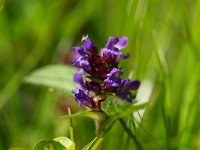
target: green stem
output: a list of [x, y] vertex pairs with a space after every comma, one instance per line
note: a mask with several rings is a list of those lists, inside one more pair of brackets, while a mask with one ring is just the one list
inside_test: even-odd
[[103, 140], [103, 137], [99, 137], [95, 143], [92, 147], [91, 150], [96, 150], [96, 148], [100, 145]]
[[110, 130], [114, 124], [116, 120], [112, 118], [108, 118], [110, 117], [106, 118], [103, 122], [95, 122], [100, 124], [98, 126], [96, 123], [96, 125], [99, 129], [98, 135], [99, 133], [99, 138], [97, 139], [95, 143], [92, 147], [91, 150], [95, 150], [101, 143], [106, 135]]
[[135, 143], [135, 147], [136, 146], [138, 150], [143, 150], [144, 149], [137, 139], [136, 137], [132, 132], [127, 126], [124, 120], [123, 119], [119, 119], [120, 122], [127, 134], [132, 138]]
[[[69, 127], [70, 138], [73, 142], [74, 140], [74, 136], [73, 129], [72, 125], [73, 126], [72, 122], [72, 118], [70, 118], [70, 129]], [[71, 111], [69, 107], [68, 110], [68, 114], [71, 115]]]

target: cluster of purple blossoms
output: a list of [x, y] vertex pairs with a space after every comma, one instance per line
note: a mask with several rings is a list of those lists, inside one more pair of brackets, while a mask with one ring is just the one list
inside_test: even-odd
[[114, 94], [120, 98], [130, 102], [136, 97], [131, 92], [131, 90], [137, 90], [140, 84], [140, 82], [136, 80], [131, 82], [129, 79], [121, 79], [120, 77], [123, 73], [118, 67], [118, 63], [120, 59], [124, 59], [129, 56], [122, 54], [120, 50], [126, 47], [128, 43], [127, 37], [118, 38], [113, 36], [109, 38], [107, 43], [103, 49], [99, 52], [97, 48], [87, 36], [82, 38], [83, 43], [82, 46], [72, 47], [72, 51], [75, 51], [75, 56], [73, 62], [72, 60], [72, 65], [79, 67], [78, 73], [74, 74], [74, 82], [77, 84], [78, 88], [73, 91], [75, 98], [76, 102], [77, 100], [79, 106], [83, 105], [88, 107], [94, 110], [101, 110], [100, 106], [101, 102], [105, 101], [108, 96]]

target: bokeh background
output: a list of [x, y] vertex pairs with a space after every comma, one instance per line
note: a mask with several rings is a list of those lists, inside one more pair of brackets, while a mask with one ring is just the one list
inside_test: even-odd
[[[129, 39], [129, 44], [127, 48], [122, 51], [125, 53], [129, 52], [130, 56], [129, 60], [125, 60], [120, 64], [126, 76], [147, 83], [143, 95], [149, 95], [146, 100], [150, 101], [151, 105], [147, 108], [142, 119], [135, 131], [136, 136], [145, 149], [181, 149], [195, 150], [200, 149], [200, 65], [200, 0], [194, 0], [94, 0], [0, 0], [0, 149], [19, 148], [31, 149], [34, 143], [41, 139], [51, 139], [60, 136], [69, 136], [69, 120], [59, 118], [60, 115], [67, 114], [67, 108], [70, 107], [73, 113], [78, 111], [77, 105], [74, 101], [72, 95], [66, 95], [57, 91], [52, 91], [45, 87], [35, 86], [23, 82], [24, 77], [37, 68], [51, 64], [64, 64], [69, 65], [73, 55], [69, 48], [74, 45], [79, 45], [82, 35], [87, 34], [99, 48], [104, 46], [109, 36], [113, 35], [118, 37], [127, 36]], [[115, 150], [134, 149], [134, 142], [129, 139], [120, 124], [116, 123], [104, 140], [100, 149], [111, 150]], [[85, 118], [73, 119], [76, 148], [81, 149], [95, 137], [95, 127], [92, 120]]]

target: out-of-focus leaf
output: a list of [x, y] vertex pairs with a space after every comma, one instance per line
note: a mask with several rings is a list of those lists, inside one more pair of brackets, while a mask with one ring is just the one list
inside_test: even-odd
[[82, 117], [87, 116], [89, 112], [89, 110], [85, 109], [83, 109], [73, 114], [70, 114], [61, 116], [61, 118], [69, 118]]
[[114, 96], [110, 96], [106, 101], [101, 104], [101, 109], [109, 116], [114, 116], [114, 115], [116, 116], [127, 115], [135, 111], [139, 111], [137, 110], [144, 109], [147, 105], [148, 103], [139, 104], [135, 103], [131, 104], [118, 98]]
[[144, 102], [146, 103], [138, 104], [136, 103], [131, 105], [125, 109], [124, 110], [123, 112], [118, 115], [117, 116], [117, 117], [122, 118], [124, 116], [128, 115], [132, 113], [140, 110], [146, 108], [149, 104], [149, 102]]
[[125, 110], [123, 109], [127, 109], [125, 108], [129, 107], [130, 104], [125, 101], [123, 101], [115, 96], [109, 96], [106, 101], [101, 104], [101, 108], [108, 116], [112, 116], [118, 114], [119, 114]]
[[37, 143], [36, 144], [33, 148], [33, 150], [75, 150], [75, 143], [69, 139], [65, 137], [59, 137], [57, 138], [56, 138], [52, 140], [44, 140], [40, 141]]
[[32, 83], [33, 84], [46, 86], [50, 88], [56, 89], [61, 91], [71, 93], [72, 90], [75, 89], [75, 85], [73, 81], [73, 75], [76, 71], [76, 69], [72, 67], [63, 65], [49, 65], [51, 66], [46, 66], [37, 70], [36, 70], [26, 77], [25, 77], [24, 81], [28, 83]]
[[103, 121], [106, 117], [105, 113], [97, 111], [92, 111], [88, 109], [83, 109], [77, 112], [77, 113], [65, 115], [61, 116], [61, 118], [75, 118], [86, 117], [94, 119], [96, 121], [101, 121], [99, 122]]
[[60, 143], [69, 150], [75, 150], [75, 143], [69, 139], [65, 137], [58, 137], [54, 139], [56, 141]]
[[97, 139], [97, 137], [95, 137], [92, 141], [87, 144], [82, 150], [89, 150], [94, 143]]

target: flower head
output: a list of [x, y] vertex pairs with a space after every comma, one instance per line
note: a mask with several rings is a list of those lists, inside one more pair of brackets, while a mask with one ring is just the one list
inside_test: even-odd
[[97, 48], [87, 36], [82, 37], [83, 44], [80, 46], [72, 47], [72, 51], [74, 51], [75, 55], [71, 64], [79, 68], [79, 72], [74, 75], [74, 81], [77, 85], [78, 88], [72, 92], [75, 94], [75, 100], [77, 101], [79, 106], [83, 105], [91, 108], [97, 110], [101, 110], [100, 105], [101, 102], [106, 100], [108, 95], [114, 94], [120, 98], [130, 102], [134, 99], [135, 95], [130, 92], [133, 90], [137, 90], [140, 84], [140, 81], [131, 81], [128, 79], [123, 80], [120, 76], [124, 73], [118, 68], [118, 62], [122, 59], [127, 59], [129, 54], [125, 55], [120, 51], [127, 46], [128, 42], [128, 38], [126, 37], [119, 38], [112, 36], [109, 38], [107, 43], [103, 49], [99, 53]]

